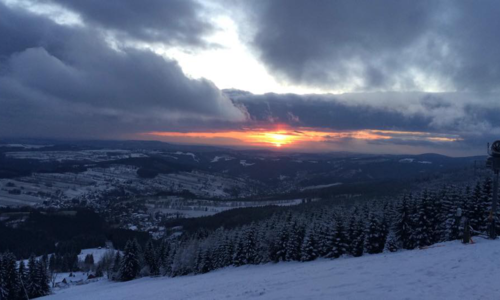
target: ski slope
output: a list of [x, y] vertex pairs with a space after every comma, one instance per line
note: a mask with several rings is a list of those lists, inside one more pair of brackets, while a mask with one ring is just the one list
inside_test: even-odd
[[305, 263], [296, 262], [227, 268], [202, 275], [171, 278], [146, 278], [124, 283], [109, 282], [105, 280], [58, 291], [44, 299], [50, 300], [113, 299], [127, 300], [146, 299], [167, 299], [171, 300], [190, 299], [311, 299], [319, 300], [344, 299], [454, 299], [500, 299], [500, 241], [489, 241], [477, 238], [476, 245], [463, 245], [458, 241], [439, 244], [427, 249], [364, 256], [359, 258], [343, 258], [335, 260], [321, 260]]

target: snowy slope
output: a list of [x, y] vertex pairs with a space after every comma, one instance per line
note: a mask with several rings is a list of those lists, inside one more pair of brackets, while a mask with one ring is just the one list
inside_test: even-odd
[[132, 300], [141, 299], [258, 299], [314, 299], [318, 300], [347, 299], [500, 299], [500, 285], [498, 281], [500, 273], [500, 241], [489, 241], [478, 239], [475, 245], [462, 245], [459, 241], [440, 244], [428, 249], [375, 255], [368, 255], [358, 258], [348, 258], [333, 260], [321, 260], [308, 263], [295, 262], [224, 269], [202, 275], [173, 278], [146, 278], [124, 283], [114, 283], [103, 280], [99, 282], [58, 291], [45, 299], [49, 300], [112, 299]]

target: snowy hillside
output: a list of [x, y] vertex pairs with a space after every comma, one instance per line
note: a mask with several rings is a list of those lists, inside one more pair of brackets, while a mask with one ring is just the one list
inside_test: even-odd
[[44, 299], [50, 300], [111, 299], [131, 300], [142, 299], [262, 299], [314, 299], [318, 300], [347, 299], [500, 299], [500, 286], [497, 281], [500, 274], [500, 241], [487, 241], [476, 237], [476, 244], [464, 245], [457, 241], [438, 244], [424, 250], [416, 250], [333, 260], [321, 260], [305, 263], [296, 262], [227, 268], [202, 275], [171, 278], [147, 278], [121, 283], [102, 281], [57, 291]]

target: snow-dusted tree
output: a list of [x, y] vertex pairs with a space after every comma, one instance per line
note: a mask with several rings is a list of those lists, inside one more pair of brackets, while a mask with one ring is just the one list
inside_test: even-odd
[[415, 242], [417, 247], [423, 247], [428, 246], [432, 244], [434, 230], [433, 225], [434, 212], [433, 212], [429, 197], [427, 192], [424, 192], [419, 203], [418, 217], [415, 225], [413, 233]]
[[396, 215], [394, 225], [395, 239], [400, 243], [402, 248], [407, 249], [414, 249], [415, 245], [412, 235], [412, 218], [410, 213], [410, 209], [408, 203], [407, 197], [405, 196], [399, 205], [396, 210]]
[[479, 205], [481, 210], [483, 211], [483, 217], [482, 221], [479, 225], [479, 230], [482, 232], [487, 232], [488, 228], [489, 228], [491, 215], [492, 191], [493, 193], [492, 181], [489, 177], [483, 182], [482, 187], [480, 201]]
[[123, 257], [121, 260], [120, 266], [118, 274], [118, 280], [123, 281], [128, 281], [133, 279], [137, 277], [139, 273], [140, 269], [140, 264], [139, 251], [137, 241], [132, 241], [128, 240], [126, 244], [125, 248], [123, 252]]
[[310, 261], [314, 260], [319, 257], [318, 248], [317, 227], [313, 225], [309, 227], [306, 231], [305, 235], [301, 249], [301, 261]]
[[117, 278], [117, 277], [119, 274], [120, 267], [121, 265], [122, 257], [120, 251], [116, 251], [113, 264], [112, 271], [114, 273], [113, 277]]
[[352, 256], [357, 257], [362, 256], [364, 252], [364, 242], [365, 238], [364, 227], [364, 222], [361, 220], [357, 220], [352, 217], [349, 229], [349, 235], [350, 239], [349, 252]]
[[276, 234], [276, 238], [272, 240], [268, 248], [268, 256], [271, 261], [275, 262], [284, 261], [286, 257], [286, 245], [288, 241], [289, 235], [288, 224], [285, 222], [276, 222], [274, 225], [274, 230]]
[[369, 223], [366, 234], [365, 246], [367, 253], [371, 254], [380, 253], [382, 252], [385, 246], [385, 240], [383, 232], [383, 228], [381, 227], [381, 223], [376, 216], [372, 215], [370, 218]]
[[19, 298], [21, 299], [25, 299], [29, 298], [27, 289], [28, 277], [28, 273], [26, 269], [26, 265], [22, 259], [19, 263], [18, 270], [18, 277], [20, 284], [20, 294]]
[[37, 262], [36, 258], [34, 254], [32, 254], [29, 259], [28, 262], [28, 267], [27, 286], [28, 294], [30, 298], [32, 298], [39, 297], [42, 293], [41, 294], [41, 289], [37, 275]]
[[26, 288], [28, 292], [29, 298], [34, 298], [46, 295], [50, 293], [49, 279], [48, 277], [46, 265], [44, 264], [43, 260], [38, 261], [33, 253], [28, 262], [28, 271]]
[[6, 289], [5, 278], [5, 274], [4, 259], [3, 254], [0, 253], [0, 299], [7, 299], [8, 294], [8, 290]]
[[48, 272], [47, 263], [47, 259], [42, 259], [37, 262], [36, 267], [37, 276], [39, 281], [39, 284], [41, 288], [41, 296], [47, 295], [50, 294], [50, 280]]
[[84, 270], [87, 271], [92, 270], [94, 267], [94, 258], [93, 254], [87, 254], [84, 259], [84, 266], [85, 266]]
[[347, 253], [349, 246], [350, 242], [346, 233], [344, 223], [341, 217], [336, 217], [336, 225], [334, 231], [332, 244], [332, 248], [326, 257], [331, 258], [337, 258]]
[[149, 275], [154, 276], [160, 275], [159, 274], [160, 270], [160, 266], [158, 254], [152, 241], [150, 239], [146, 244], [145, 248], [144, 249], [144, 260], [146, 267], [150, 270], [148, 270]]
[[170, 243], [165, 240], [160, 243], [160, 244], [158, 248], [158, 254], [157, 252], [159, 268], [159, 273], [164, 275], [166, 274], [169, 267], [170, 259], [169, 261], [170, 251]]
[[285, 247], [285, 261], [296, 261], [300, 260], [301, 254], [301, 248], [305, 233], [304, 227], [296, 222], [290, 227], [290, 231], [288, 240]]
[[401, 245], [396, 236], [395, 232], [391, 230], [388, 235], [385, 247], [386, 250], [390, 252], [395, 252], [399, 250], [401, 246]]
[[0, 279], [1, 284], [4, 291], [5, 299], [17, 299], [21, 294], [21, 286], [17, 271], [16, 260], [15, 256], [12, 253], [8, 252], [3, 254], [2, 260], [0, 264], [2, 265], [1, 270], [1, 275], [2, 279]]

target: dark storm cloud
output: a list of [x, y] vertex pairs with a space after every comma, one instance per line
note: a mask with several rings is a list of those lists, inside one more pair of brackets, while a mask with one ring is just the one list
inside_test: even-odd
[[388, 110], [367, 105], [349, 105], [342, 101], [337, 96], [329, 95], [323, 96], [317, 95], [271, 94], [258, 95], [235, 97], [237, 103], [243, 104], [248, 112], [252, 120], [259, 122], [270, 122], [276, 124], [282, 123], [294, 126], [300, 126], [324, 128], [338, 130], [354, 130], [367, 129], [424, 131], [429, 130], [430, 117], [421, 114], [417, 114], [410, 116], [406, 116], [399, 112]]
[[163, 130], [182, 125], [184, 120], [196, 120], [201, 124], [215, 120], [235, 121], [244, 119], [242, 114], [209, 80], [194, 80], [186, 77], [177, 63], [147, 51], [121, 47], [117, 50], [110, 48], [98, 31], [84, 27], [69, 27], [58, 25], [47, 19], [6, 7], [0, 3], [0, 30], [2, 41], [0, 51], [0, 135], [68, 136], [95, 135], [103, 136], [115, 133], [130, 133], [147, 130]]
[[356, 1], [346, 0], [334, 1], [276, 0], [245, 2], [244, 10], [248, 11], [249, 26], [255, 27], [256, 34], [251, 37], [252, 44], [269, 70], [276, 76], [289, 82], [333, 90], [337, 89], [353, 91], [394, 90], [404, 91], [429, 89], [429, 85], [436, 84], [443, 90], [456, 90], [485, 91], [498, 90], [500, 86], [500, 40], [497, 35], [500, 30], [500, 2], [492, 0], [480, 1], [411, 1], [389, 0], [380, 1], [364, 0]]
[[171, 44], [176, 43], [202, 46], [204, 42], [202, 37], [213, 30], [212, 25], [201, 17], [202, 9], [201, 4], [192, 0], [150, 0], [146, 1], [134, 0], [87, 0], [83, 1], [77, 0], [44, 0], [50, 3], [56, 3], [79, 14], [86, 23], [111, 30], [117, 33], [133, 39], [150, 42]]

